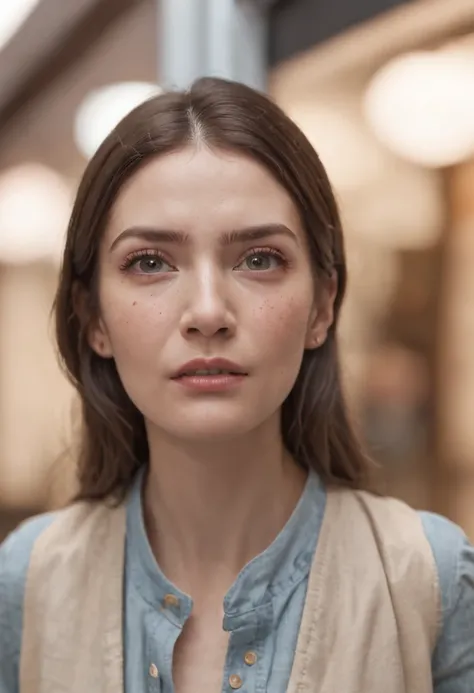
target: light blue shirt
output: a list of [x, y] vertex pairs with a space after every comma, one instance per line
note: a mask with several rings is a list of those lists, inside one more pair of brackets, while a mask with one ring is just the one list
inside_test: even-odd
[[[274, 542], [244, 568], [226, 596], [224, 604], [224, 627], [230, 634], [222, 691], [230, 691], [229, 679], [231, 675], [240, 675], [245, 693], [284, 693], [288, 685], [306, 592], [308, 576], [324, 513], [326, 494], [316, 475], [311, 472], [302, 496], [291, 518]], [[172, 658], [173, 648], [192, 609], [192, 601], [168, 581], [157, 565], [148, 543], [143, 520], [140, 491], [142, 475], [138, 475], [128, 501], [125, 573], [125, 618], [124, 632], [126, 693], [173, 693], [172, 674]], [[421, 513], [424, 530], [432, 548], [438, 570], [442, 597], [442, 625], [432, 664], [435, 693], [474, 693], [474, 550], [458, 527], [442, 517], [428, 513]], [[21, 642], [23, 598], [30, 554], [35, 540], [54, 518], [54, 514], [46, 514], [30, 520], [13, 533], [0, 548], [0, 693], [19, 693], [18, 674]], [[256, 662], [250, 666], [243, 660], [248, 651], [256, 654]]]

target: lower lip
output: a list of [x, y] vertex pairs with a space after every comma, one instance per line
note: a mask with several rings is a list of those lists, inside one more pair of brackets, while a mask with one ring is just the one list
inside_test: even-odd
[[175, 382], [191, 390], [199, 392], [224, 392], [232, 389], [241, 384], [246, 376], [243, 374], [224, 374], [220, 375], [197, 375], [181, 376], [175, 379]]

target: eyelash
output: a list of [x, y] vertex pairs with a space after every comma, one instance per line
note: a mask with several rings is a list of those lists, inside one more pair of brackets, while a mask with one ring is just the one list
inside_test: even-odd
[[[134, 251], [128, 255], [120, 266], [120, 270], [125, 272], [139, 260], [148, 257], [158, 258], [171, 266], [171, 264], [160, 251], [153, 249], [143, 249], [145, 250]], [[250, 249], [241, 257], [236, 265], [236, 267], [242, 263], [246, 258], [255, 255], [264, 254], [271, 255], [279, 260], [282, 267], [286, 269], [290, 266], [290, 262], [280, 251], [275, 248], [267, 247], [256, 247]]]
[[269, 247], [255, 247], [246, 252], [239, 260], [236, 266], [240, 265], [245, 259], [254, 255], [271, 255], [279, 260], [281, 266], [286, 269], [290, 266], [290, 262], [283, 254], [283, 253], [275, 248]]
[[146, 249], [144, 250], [134, 251], [128, 255], [120, 266], [120, 270], [126, 271], [138, 260], [148, 257], [158, 258], [164, 262], [171, 265], [167, 260], [165, 256], [159, 251], [152, 249]]

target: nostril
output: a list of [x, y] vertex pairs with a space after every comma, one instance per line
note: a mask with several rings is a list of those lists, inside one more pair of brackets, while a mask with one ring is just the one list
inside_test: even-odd
[[192, 336], [201, 335], [208, 338], [214, 336], [226, 337], [230, 335], [232, 330], [229, 326], [224, 325], [219, 327], [215, 325], [206, 325], [198, 326], [194, 325], [189, 325], [185, 327], [185, 334]]

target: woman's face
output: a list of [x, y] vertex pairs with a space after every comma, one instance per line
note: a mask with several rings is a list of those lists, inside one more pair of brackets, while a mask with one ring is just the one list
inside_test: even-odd
[[148, 426], [181, 439], [228, 439], [278, 420], [280, 407], [292, 388], [298, 374], [305, 348], [315, 348], [324, 338], [332, 318], [333, 288], [315, 287], [304, 231], [295, 205], [288, 194], [259, 163], [242, 155], [214, 152], [205, 147], [190, 148], [148, 161], [123, 187], [117, 199], [101, 245], [99, 283], [100, 315], [89, 331], [91, 347], [101, 356], [114, 359], [126, 392], [144, 416]]

